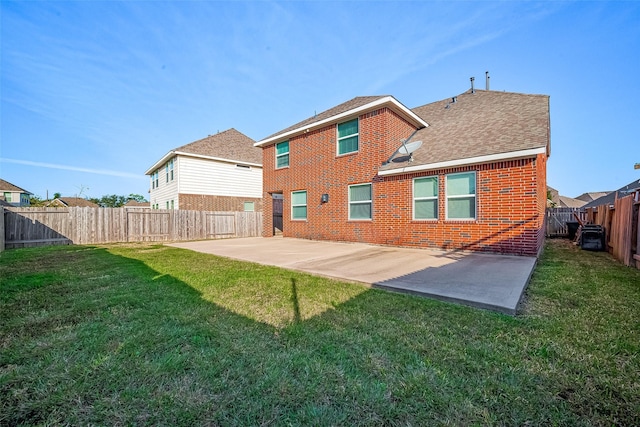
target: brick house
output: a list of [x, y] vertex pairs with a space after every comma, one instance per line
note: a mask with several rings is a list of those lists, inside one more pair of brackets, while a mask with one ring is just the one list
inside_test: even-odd
[[543, 245], [546, 198], [546, 165], [550, 150], [549, 96], [477, 90], [470, 90], [457, 96], [412, 109], [407, 108], [391, 96], [357, 97], [268, 137], [254, 144], [263, 149], [264, 185], [264, 236], [273, 236], [280, 228], [284, 236], [310, 239], [363, 242], [376, 244], [493, 252], [523, 255], [537, 255]]
[[151, 209], [172, 209], [218, 211], [262, 211], [262, 157], [260, 149], [254, 147], [254, 140], [233, 128], [171, 150], [155, 163], [144, 173], [150, 177], [149, 201]]

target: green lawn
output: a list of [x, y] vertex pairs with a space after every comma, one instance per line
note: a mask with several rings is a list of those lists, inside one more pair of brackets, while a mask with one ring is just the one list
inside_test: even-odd
[[640, 271], [622, 266], [605, 253], [585, 252], [561, 241], [549, 241], [530, 284], [522, 313], [516, 317], [368, 288], [364, 286], [157, 245], [65, 246], [4, 251], [0, 256], [0, 425], [457, 425], [635, 425], [640, 419]]

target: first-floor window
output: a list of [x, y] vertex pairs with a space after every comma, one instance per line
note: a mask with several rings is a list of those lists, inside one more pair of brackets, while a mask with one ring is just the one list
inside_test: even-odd
[[446, 176], [446, 192], [447, 214], [447, 219], [476, 219], [476, 172], [460, 173], [450, 174]]
[[245, 201], [244, 204], [244, 211], [247, 212], [252, 212], [255, 210], [254, 203], [255, 202], [249, 201]]
[[174, 200], [171, 200], [171, 209], [174, 209]]
[[166, 201], [166, 209], [169, 209], [169, 201]]
[[292, 206], [292, 219], [297, 220], [303, 220], [307, 219], [307, 191], [293, 191], [291, 200]]
[[414, 208], [414, 219], [438, 219], [438, 177], [434, 177], [414, 178], [413, 186]]
[[360, 184], [358, 185], [353, 185], [349, 186], [349, 219], [372, 219], [372, 188], [371, 184]]

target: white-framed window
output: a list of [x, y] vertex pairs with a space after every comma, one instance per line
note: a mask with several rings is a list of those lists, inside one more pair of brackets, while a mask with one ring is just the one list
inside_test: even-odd
[[152, 189], [158, 188], [159, 186], [159, 170], [156, 170], [156, 171], [152, 173], [151, 178]]
[[12, 193], [10, 192], [4, 192], [4, 198], [6, 202], [12, 202]]
[[446, 176], [446, 205], [447, 219], [452, 219], [471, 220], [476, 219], [476, 172], [453, 173]]
[[340, 155], [357, 152], [359, 148], [359, 125], [357, 118], [337, 125], [337, 154]]
[[368, 220], [372, 219], [372, 185], [370, 184], [363, 184], [351, 185], [348, 187], [349, 215], [349, 220]]
[[291, 199], [291, 210], [292, 208], [291, 218], [294, 220], [307, 220], [307, 190], [301, 191], [293, 191]]
[[438, 218], [438, 176], [427, 177], [415, 178], [413, 181], [413, 219], [420, 220], [432, 220]]
[[173, 181], [174, 177], [173, 169], [174, 163], [174, 159], [172, 159], [167, 162], [165, 166], [166, 176], [166, 182]]
[[244, 204], [244, 211], [247, 212], [254, 212], [255, 210], [255, 203], [252, 201], [245, 201]]
[[174, 208], [174, 200], [171, 200], [170, 205], [171, 207], [169, 208], [173, 210]]
[[276, 169], [280, 168], [284, 168], [289, 166], [289, 141], [284, 141], [276, 144]]

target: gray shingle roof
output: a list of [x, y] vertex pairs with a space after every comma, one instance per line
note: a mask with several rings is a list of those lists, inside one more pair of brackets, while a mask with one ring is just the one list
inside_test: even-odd
[[265, 140], [273, 138], [299, 128], [310, 125], [359, 107], [382, 98], [384, 98], [389, 95], [383, 95], [379, 96], [364, 96], [356, 97], [350, 100], [329, 109], [306, 119], [287, 128], [279, 131], [263, 139]]
[[621, 198], [629, 195], [635, 190], [640, 189], [640, 179], [636, 179], [630, 183], [606, 195], [592, 201], [584, 205], [583, 208], [596, 207], [602, 205], [613, 205], [616, 198]]
[[262, 164], [262, 149], [253, 146], [255, 141], [242, 133], [233, 128], [227, 130], [190, 143], [177, 148], [173, 150], [193, 154], [220, 158], [258, 164]]
[[395, 155], [395, 160], [381, 167], [381, 171], [480, 157], [546, 147], [550, 155], [550, 134], [549, 97], [545, 95], [534, 95], [504, 92], [476, 90], [474, 94], [468, 91], [456, 97], [456, 103], [450, 98], [415, 108], [411, 110], [428, 123], [429, 127], [418, 130], [410, 141], [423, 141], [423, 146], [413, 153], [413, 162], [407, 163], [408, 156]]

